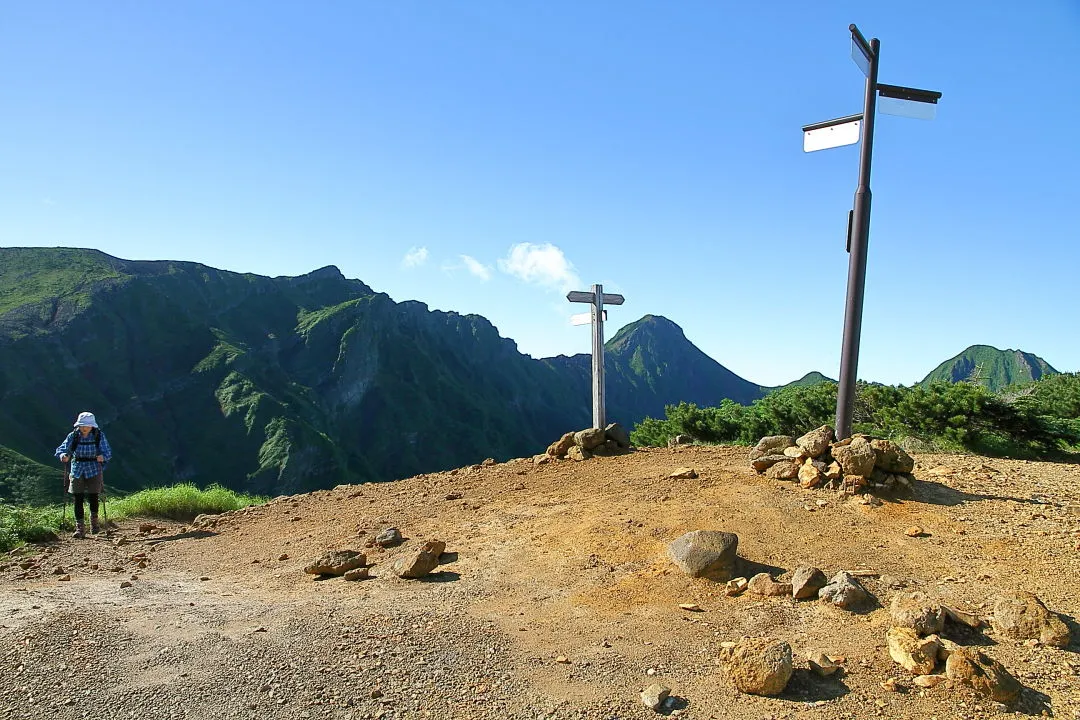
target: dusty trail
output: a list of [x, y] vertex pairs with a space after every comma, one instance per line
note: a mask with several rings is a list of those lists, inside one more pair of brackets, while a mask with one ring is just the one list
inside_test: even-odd
[[[964, 644], [980, 643], [1024, 684], [1020, 713], [1080, 719], [1080, 663], [1076, 579], [1080, 574], [1080, 466], [954, 456], [919, 456], [914, 490], [873, 508], [848, 498], [754, 475], [746, 463], [746, 448], [681, 448], [539, 466], [523, 461], [277, 499], [267, 506], [228, 515], [206, 533], [167, 524], [161, 532], [139, 535], [137, 522], [123, 524], [110, 538], [33, 549], [40, 569], [20, 569], [24, 555], [0, 560], [0, 718], [158, 717], [169, 718], [647, 718], [656, 715], [637, 698], [643, 687], [659, 680], [679, 699], [671, 713], [687, 718], [966, 718], [998, 715], [1002, 709], [960, 687], [888, 692], [879, 683], [893, 676], [910, 687], [910, 677], [884, 651], [889, 615], [881, 606], [856, 614], [815, 602], [724, 595], [720, 586], [684, 576], [665, 558], [666, 543], [690, 529], [720, 529], [738, 533], [745, 572], [789, 573], [801, 564], [877, 573], [864, 582], [883, 606], [900, 590], [917, 590], [988, 615], [998, 593], [1017, 589], [1032, 590], [1073, 625], [1073, 644], [1065, 650], [1035, 647], [974, 630], [953, 638]], [[765, 633], [791, 642], [799, 669], [781, 698], [739, 695], [715, 662], [721, 642]], [[301, 568], [326, 548], [363, 549], [364, 540], [392, 524], [409, 538], [400, 549], [367, 549], [374, 579], [358, 582], [312, 580]], [[424, 581], [402, 581], [388, 571], [395, 556], [432, 537], [448, 542], [441, 572]], [[806, 670], [805, 652], [815, 649], [847, 657], [843, 677], [822, 679]], [[666, 479], [678, 465], [697, 469], [695, 480]], [[914, 523], [927, 530], [924, 538], [903, 534]], [[50, 573], [57, 564], [72, 577], [67, 582]], [[704, 612], [681, 611], [678, 603], [697, 603]]]

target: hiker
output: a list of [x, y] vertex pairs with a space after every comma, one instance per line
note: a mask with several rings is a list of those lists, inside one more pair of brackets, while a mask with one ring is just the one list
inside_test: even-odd
[[111, 448], [104, 434], [98, 426], [94, 413], [83, 412], [78, 415], [73, 430], [56, 450], [55, 455], [63, 463], [71, 463], [67, 491], [73, 495], [76, 526], [73, 538], [85, 538], [84, 500], [88, 500], [90, 508], [91, 532], [96, 535], [100, 530], [98, 518], [99, 496], [103, 491], [103, 469], [112, 456]]

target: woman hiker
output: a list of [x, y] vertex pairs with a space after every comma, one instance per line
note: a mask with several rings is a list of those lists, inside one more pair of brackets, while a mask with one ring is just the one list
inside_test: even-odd
[[82, 411], [74, 424], [74, 429], [56, 450], [55, 455], [64, 463], [71, 463], [69, 475], [70, 483], [67, 489], [74, 497], [74, 512], [76, 523], [75, 538], [85, 538], [84, 509], [84, 498], [90, 502], [91, 532], [95, 534], [101, 529], [98, 521], [99, 497], [103, 490], [102, 471], [112, 455], [110, 446], [104, 434], [97, 425], [94, 414]]

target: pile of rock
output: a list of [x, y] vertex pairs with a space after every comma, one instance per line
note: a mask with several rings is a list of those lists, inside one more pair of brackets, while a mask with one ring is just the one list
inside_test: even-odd
[[603, 428], [589, 428], [574, 432], [565, 433], [560, 439], [550, 445], [544, 453], [534, 457], [534, 464], [545, 464], [558, 459], [568, 459], [578, 461], [583, 461], [595, 456], [611, 456], [625, 454], [631, 447], [629, 435], [618, 423], [612, 423]]
[[898, 485], [909, 487], [915, 460], [895, 442], [859, 434], [834, 442], [834, 429], [829, 426], [823, 426], [797, 438], [790, 436], [764, 436], [750, 452], [749, 459], [754, 470], [774, 479], [797, 479], [803, 488], [826, 487], [844, 488], [853, 492], [866, 488], [891, 490]]
[[[371, 577], [370, 572], [373, 563], [369, 563], [366, 554], [353, 550], [332, 550], [326, 552], [303, 568], [304, 573], [322, 577], [342, 577], [348, 581], [362, 580]], [[440, 565], [441, 557], [445, 550], [445, 543], [440, 540], [429, 540], [420, 547], [398, 556], [392, 566], [394, 574], [403, 579], [412, 579], [424, 577], [431, 573]], [[399, 545], [404, 541], [397, 528], [387, 528], [376, 537], [375, 541], [368, 546], [385, 548]]]

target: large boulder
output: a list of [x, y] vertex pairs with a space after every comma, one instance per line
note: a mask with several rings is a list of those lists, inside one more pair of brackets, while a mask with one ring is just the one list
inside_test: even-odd
[[774, 479], [792, 479], [798, 476], [799, 470], [802, 464], [799, 460], [791, 458], [786, 458], [773, 464], [772, 464], [765, 473], [766, 477]]
[[916, 675], [925, 675], [933, 673], [942, 646], [936, 635], [925, 638], [920, 637], [916, 631], [908, 627], [895, 627], [888, 630], [886, 638], [890, 657], [906, 669]]
[[428, 574], [438, 566], [440, 557], [445, 549], [445, 542], [438, 540], [432, 540], [424, 543], [421, 548], [399, 559], [394, 565], [394, 571], [400, 578], [419, 578]]
[[546, 454], [551, 457], [560, 458], [565, 456], [571, 447], [575, 446], [575, 434], [572, 432], [567, 432], [559, 440], [551, 444], [546, 450]]
[[1000, 598], [995, 604], [993, 616], [993, 627], [1003, 635], [1016, 639], [1038, 639], [1042, 644], [1064, 648], [1070, 644], [1070, 631], [1067, 625], [1055, 614], [1050, 611], [1037, 596], [1029, 592], [1021, 592], [1014, 595]]
[[605, 429], [605, 435], [607, 440], [615, 442], [620, 448], [627, 449], [631, 447], [631, 443], [630, 436], [622, 426], [617, 423], [611, 423]]
[[841, 467], [844, 475], [852, 475], [868, 477], [872, 474], [876, 460], [876, 455], [873, 448], [865, 438], [860, 436], [852, 439], [849, 444], [841, 446], [833, 446], [832, 454]]
[[875, 467], [887, 473], [911, 473], [914, 468], [914, 459], [902, 448], [891, 440], [875, 439], [870, 442], [876, 457]]
[[585, 450], [590, 450], [603, 444], [607, 439], [606, 434], [604, 429], [596, 428], [588, 428], [574, 433], [574, 444]]
[[341, 576], [347, 572], [366, 565], [366, 554], [351, 550], [336, 550], [326, 552], [303, 569], [306, 574]]
[[851, 609], [868, 599], [869, 595], [853, 575], [845, 571], [839, 571], [819, 592], [819, 599], [845, 609]]
[[913, 593], [898, 593], [893, 597], [890, 608], [890, 613], [896, 626], [913, 629], [918, 635], [929, 635], [940, 632], [943, 628], [946, 615], [944, 609], [939, 603], [929, 600], [922, 592]]
[[736, 564], [738, 537], [733, 533], [705, 530], [699, 530], [686, 533], [670, 543], [668, 549], [669, 558], [685, 573], [693, 577], [701, 577], [720, 582], [726, 582], [734, 577]]
[[783, 450], [796, 444], [792, 436], [783, 435], [762, 437], [751, 451], [749, 458], [751, 461], [764, 456], [776, 454], [783, 455]]
[[955, 682], [966, 684], [995, 701], [1010, 706], [1018, 699], [1021, 689], [1020, 683], [998, 662], [979, 651], [969, 648], [956, 648], [949, 653], [946, 662], [946, 676]]
[[771, 638], [746, 638], [732, 648], [724, 649], [721, 659], [736, 688], [743, 693], [769, 696], [778, 695], [783, 692], [793, 673], [793, 660], [791, 646], [786, 642]]
[[827, 450], [834, 439], [834, 431], [832, 427], [824, 425], [803, 435], [795, 440], [796, 445], [804, 451], [810, 458], [816, 458], [820, 456]]

